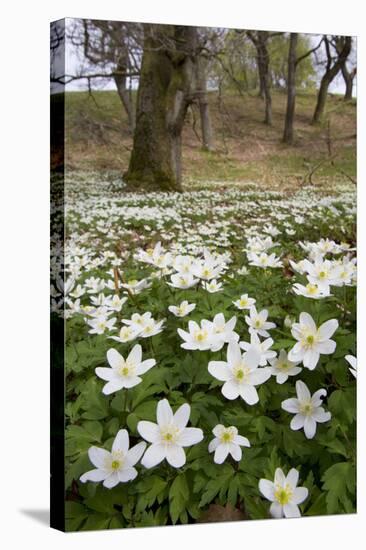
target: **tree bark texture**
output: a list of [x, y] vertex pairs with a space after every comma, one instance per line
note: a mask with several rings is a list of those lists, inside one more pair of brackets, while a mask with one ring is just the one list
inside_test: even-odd
[[133, 147], [128, 170], [124, 176], [126, 182], [133, 185], [140, 185], [167, 190], [181, 191], [181, 137], [186, 111], [191, 99], [195, 68], [196, 28], [192, 27], [157, 25], [148, 24], [145, 28], [145, 34], [141, 73], [137, 98], [136, 125], [134, 134]]
[[298, 37], [298, 33], [291, 33], [290, 38], [288, 60], [287, 94], [287, 104], [285, 120], [285, 125], [283, 138], [283, 142], [289, 144], [293, 144], [294, 134], [293, 128], [294, 122], [295, 105], [296, 97], [296, 60], [297, 62], [296, 52]]
[[209, 151], [213, 149], [213, 141], [211, 120], [206, 85], [207, 87], [205, 68], [205, 61], [198, 55], [196, 63], [196, 90], [195, 92], [197, 96], [200, 114], [201, 129], [202, 137], [202, 146], [204, 150]]

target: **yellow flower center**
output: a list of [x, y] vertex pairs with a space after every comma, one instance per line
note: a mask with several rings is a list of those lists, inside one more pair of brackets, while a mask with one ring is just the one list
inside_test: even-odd
[[210, 275], [211, 271], [210, 269], [206, 268], [202, 271], [203, 276], [207, 277], [208, 276]]
[[179, 429], [174, 426], [171, 425], [161, 430], [161, 437], [164, 443], [170, 445], [175, 443], [179, 434]]
[[277, 364], [277, 368], [284, 371], [290, 368], [290, 365], [288, 363], [284, 362]]
[[303, 415], [308, 416], [312, 414], [313, 410], [313, 406], [311, 402], [310, 401], [300, 405], [300, 411]]
[[257, 319], [254, 324], [256, 328], [260, 328], [261, 326], [261, 321], [258, 319]]
[[227, 430], [223, 432], [220, 438], [223, 443], [229, 443], [233, 440], [234, 436], [234, 432], [233, 434], [230, 430]]
[[284, 505], [290, 502], [293, 493], [291, 488], [287, 483], [285, 487], [278, 486], [275, 492], [275, 498], [279, 504]]
[[315, 286], [316, 285], [308, 284], [306, 288], [307, 288], [308, 293], [314, 295], [317, 293], [317, 287]]
[[201, 331], [196, 331], [195, 336], [196, 341], [201, 342], [205, 341], [207, 338], [207, 331], [205, 330], [199, 330]]
[[306, 338], [306, 342], [310, 345], [312, 345], [314, 342], [314, 336], [312, 335], [308, 335]]
[[120, 466], [120, 461], [117, 460], [113, 460], [111, 466], [113, 470], [118, 470]]
[[328, 274], [324, 271], [320, 271], [322, 272], [319, 272], [319, 278], [324, 279], [327, 275]]
[[136, 285], [138, 281], [135, 279], [130, 280], [128, 281], [128, 285], [132, 285], [130, 286]]

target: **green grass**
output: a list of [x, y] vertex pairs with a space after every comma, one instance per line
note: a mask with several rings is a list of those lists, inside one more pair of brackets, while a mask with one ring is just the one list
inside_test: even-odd
[[[262, 100], [254, 95], [238, 96], [231, 92], [224, 93], [220, 107], [216, 92], [210, 92], [209, 97], [214, 139], [214, 152], [203, 152], [199, 138], [199, 116], [197, 107], [193, 106], [188, 112], [183, 133], [183, 181], [186, 186], [212, 181], [217, 182], [255, 182], [263, 187], [282, 188], [302, 185], [312, 170], [316, 169], [311, 178], [316, 185], [328, 184], [334, 180], [339, 182], [356, 177], [356, 101], [344, 102], [341, 96], [329, 95], [323, 123], [316, 126], [310, 125], [316, 99], [315, 93], [299, 93], [296, 100], [295, 141], [293, 146], [283, 145], [282, 138], [286, 100], [286, 93], [273, 91], [273, 127], [263, 125], [264, 106]], [[96, 91], [91, 95], [86, 92], [67, 92], [66, 97], [66, 166], [74, 170], [116, 170], [122, 174], [127, 168], [132, 147], [132, 138], [129, 132], [126, 116], [117, 93], [113, 91]], [[329, 161], [328, 141], [329, 134], [331, 138], [332, 157], [333, 163]]]

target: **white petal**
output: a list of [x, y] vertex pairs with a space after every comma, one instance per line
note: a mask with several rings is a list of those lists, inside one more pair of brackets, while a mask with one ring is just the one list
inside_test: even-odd
[[300, 504], [308, 497], [308, 493], [309, 493], [308, 489], [304, 487], [296, 487], [293, 493], [292, 500], [294, 504]]
[[157, 409], [157, 421], [159, 425], [160, 426], [164, 426], [171, 423], [173, 418], [173, 413], [169, 403], [167, 399], [163, 399], [158, 402]]
[[304, 354], [303, 361], [304, 366], [310, 370], [314, 370], [318, 362], [320, 357], [319, 352], [314, 349], [308, 349], [310, 350], [306, 350]]
[[143, 374], [149, 370], [154, 366], [156, 365], [156, 360], [154, 359], [148, 359], [139, 364], [136, 370], [136, 373], [139, 375]]
[[299, 411], [299, 400], [295, 398], [291, 398], [283, 401], [281, 404], [282, 409], [288, 412], [293, 413], [298, 413]]
[[112, 452], [115, 451], [121, 451], [124, 453], [128, 452], [129, 446], [129, 436], [127, 430], [123, 429], [122, 429], [120, 430], [119, 430], [114, 440], [112, 447]]
[[273, 482], [265, 479], [260, 479], [259, 484], [259, 489], [263, 496], [272, 502], [275, 500], [275, 487]]
[[107, 472], [101, 469], [94, 469], [85, 473], [80, 477], [80, 481], [83, 483], [90, 481], [97, 482], [102, 481], [108, 476]]
[[317, 329], [316, 325], [311, 315], [306, 312], [302, 312], [299, 317], [300, 323], [301, 325], [305, 325], [307, 327], [312, 331], [310, 332], [315, 332]]
[[108, 395], [117, 391], [118, 391], [124, 387], [124, 382], [125, 381], [121, 380], [118, 382], [117, 383], [114, 379], [113, 381], [109, 382], [104, 386], [102, 390], [103, 394]]
[[185, 428], [181, 433], [177, 441], [177, 444], [184, 447], [193, 445], [198, 443], [203, 440], [203, 432], [201, 429], [197, 428]]
[[277, 502], [273, 502], [270, 507], [270, 513], [272, 517], [278, 519], [283, 517], [283, 507]]
[[305, 418], [304, 427], [305, 436], [309, 439], [311, 439], [315, 436], [316, 430], [316, 422], [313, 418], [309, 416]]
[[311, 399], [311, 395], [309, 390], [305, 383], [300, 380], [299, 379], [296, 383], [296, 388], [297, 396], [300, 402], [307, 401]]
[[317, 345], [317, 351], [321, 354], [333, 354], [336, 348], [336, 342], [332, 340], [325, 340], [327, 341], [319, 342]]
[[283, 486], [285, 482], [285, 476], [281, 468], [277, 468], [275, 471], [275, 476], [274, 481], [275, 485], [280, 484], [278, 485]]
[[261, 356], [259, 352], [256, 348], [252, 347], [249, 350], [243, 354], [243, 358], [246, 364], [252, 369], [256, 368], [259, 364], [261, 359]]
[[212, 431], [214, 435], [218, 438], [222, 435], [222, 433], [225, 429], [225, 427], [221, 424], [219, 424], [215, 426]]
[[216, 449], [214, 456], [214, 462], [218, 464], [222, 464], [224, 462], [228, 455], [229, 451], [229, 445], [225, 444], [220, 444]]
[[231, 380], [227, 381], [227, 383], [226, 381], [221, 390], [223, 395], [227, 398], [227, 399], [232, 400], [236, 399], [239, 395], [239, 389], [238, 385]]
[[219, 438], [215, 437], [214, 439], [210, 441], [208, 448], [208, 452], [210, 453], [216, 450], [216, 449], [220, 443], [220, 442]]
[[187, 424], [189, 420], [190, 412], [190, 405], [186, 403], [185, 403], [178, 408], [174, 415], [173, 420], [174, 425], [181, 429], [184, 428]]
[[231, 342], [228, 344], [227, 351], [227, 360], [230, 365], [234, 365], [240, 363], [241, 359], [241, 352], [240, 347], [237, 343]]
[[318, 389], [313, 395], [311, 399], [312, 405], [315, 407], [320, 407], [322, 404], [322, 397], [324, 397], [328, 394], [327, 393], [326, 389]]
[[229, 451], [234, 460], [238, 461], [239, 462], [241, 460], [242, 456], [242, 451], [239, 445], [233, 444], [235, 443], [230, 443], [229, 446]]
[[113, 369], [109, 367], [97, 367], [95, 370], [96, 375], [103, 380], [108, 381], [109, 381], [115, 377], [115, 373]]
[[140, 435], [147, 441], [153, 443], [158, 441], [160, 436], [160, 432], [159, 427], [158, 425], [152, 422], [148, 421], [139, 421], [137, 425], [137, 429]]
[[140, 442], [129, 450], [127, 454], [126, 461], [127, 462], [129, 466], [134, 466], [141, 458], [146, 448], [146, 443], [144, 442]]
[[254, 386], [246, 385], [241, 385], [243, 386], [239, 387], [240, 394], [243, 399], [247, 404], [252, 405], [256, 404], [259, 400], [259, 397], [256, 389]]
[[168, 463], [172, 466], [176, 468], [179, 468], [185, 464], [186, 460], [185, 452], [184, 451], [182, 447], [178, 445], [170, 445], [169, 447], [168, 445], [166, 452], [166, 456]]
[[141, 345], [137, 344], [132, 348], [132, 349], [129, 355], [128, 356], [126, 361], [128, 361], [132, 363], [137, 364], [141, 363], [142, 355], [142, 349]]
[[105, 487], [110, 489], [117, 485], [119, 482], [118, 472], [114, 472], [108, 476], [104, 481], [103, 484]]
[[292, 468], [288, 473], [285, 483], [291, 484], [289, 485], [292, 487], [296, 487], [298, 482], [299, 476], [299, 472], [294, 468]]
[[140, 463], [147, 468], [151, 468], [162, 462], [166, 456], [166, 451], [164, 446], [160, 444], [152, 444], [146, 451]]
[[112, 348], [107, 351], [107, 358], [108, 362], [112, 368], [117, 368], [121, 365], [123, 358], [119, 353], [118, 351]]
[[89, 448], [88, 453], [89, 458], [93, 465], [97, 467], [98, 468], [102, 468], [102, 470], [105, 466], [106, 461], [110, 457], [110, 453], [104, 449], [93, 446]]
[[305, 416], [301, 414], [296, 414], [292, 419], [290, 424], [290, 428], [295, 431], [304, 428]]
[[300, 511], [298, 507], [295, 503], [288, 503], [283, 506], [283, 508], [284, 514], [286, 518], [294, 518], [299, 517], [301, 516]]
[[234, 439], [234, 442], [238, 445], [244, 446], [246, 447], [250, 447], [250, 443], [248, 439], [247, 438], [240, 435], [236, 435]]
[[318, 334], [322, 341], [323, 340], [328, 340], [334, 333], [337, 329], [339, 325], [337, 320], [336, 319], [332, 319], [327, 321], [320, 326], [318, 330]]
[[325, 410], [321, 407], [318, 408], [314, 410], [312, 415], [315, 421], [321, 423], [323, 423], [329, 421], [331, 418], [331, 413], [329, 412], [323, 411]]
[[263, 383], [269, 379], [271, 375], [271, 371], [266, 367], [262, 368], [258, 368], [253, 371], [249, 374], [249, 383], [252, 385], [259, 385]]
[[129, 468], [124, 468], [124, 469], [117, 472], [118, 477], [119, 481], [120, 482], [124, 483], [134, 479], [137, 477], [138, 473], [136, 469], [132, 467], [131, 468], [127, 467]]
[[211, 361], [208, 365], [208, 370], [211, 375], [217, 379], [221, 381], [226, 381], [230, 379], [231, 373], [230, 369], [227, 364], [226, 362], [220, 361]]

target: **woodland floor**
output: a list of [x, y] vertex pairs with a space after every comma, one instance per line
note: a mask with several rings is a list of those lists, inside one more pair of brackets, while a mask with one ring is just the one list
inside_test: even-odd
[[[341, 96], [329, 95], [324, 122], [317, 126], [310, 125], [316, 98], [314, 93], [299, 93], [297, 97], [295, 127], [295, 144], [290, 147], [281, 143], [286, 102], [286, 94], [273, 91], [273, 126], [269, 127], [263, 124], [263, 101], [254, 94], [240, 96], [227, 93], [220, 99], [215, 91], [209, 95], [214, 138], [214, 152], [203, 152], [201, 145], [198, 107], [194, 106], [188, 110], [183, 136], [183, 181], [186, 189], [208, 187], [218, 188], [235, 183], [239, 185], [254, 182], [262, 188], [292, 190], [310, 183], [320, 187], [356, 178], [356, 100], [345, 103]], [[66, 165], [69, 170], [108, 171], [122, 174], [127, 169], [132, 143], [128, 130], [126, 118], [116, 91], [97, 91], [91, 95], [86, 92], [67, 92], [66, 97]]]

